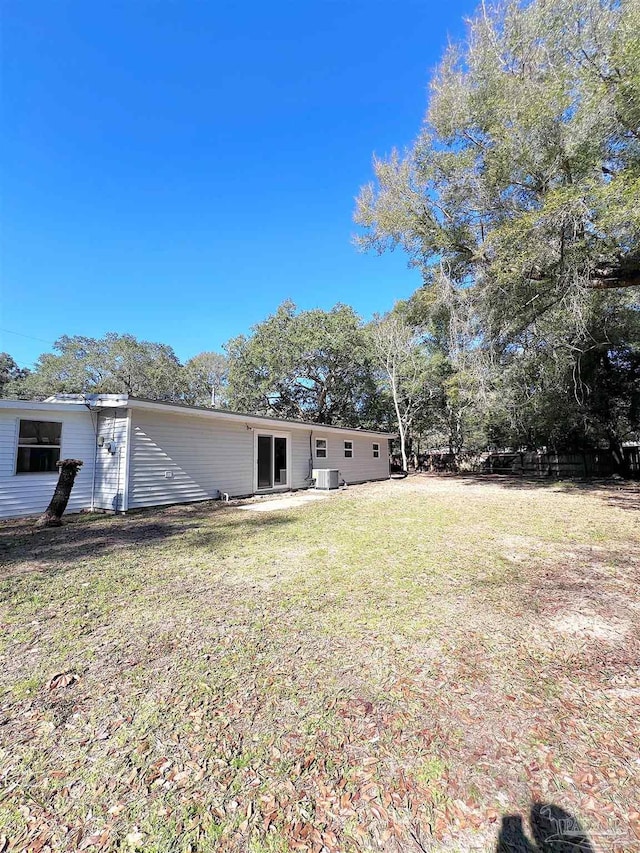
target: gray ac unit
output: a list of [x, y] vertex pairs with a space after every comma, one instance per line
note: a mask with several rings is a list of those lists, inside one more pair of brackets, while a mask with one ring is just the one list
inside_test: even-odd
[[339, 485], [339, 471], [336, 469], [313, 469], [312, 476], [315, 481], [315, 488], [321, 490], [328, 490], [337, 489]]

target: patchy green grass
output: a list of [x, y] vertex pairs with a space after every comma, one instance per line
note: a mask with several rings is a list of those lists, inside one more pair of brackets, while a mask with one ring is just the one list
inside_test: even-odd
[[640, 713], [640, 489], [452, 478], [416, 477], [356, 488], [295, 509], [257, 513], [211, 504], [167, 508], [122, 518], [76, 517], [61, 529], [35, 531], [24, 521], [1, 526], [0, 834], [10, 850], [199, 851], [220, 850], [277, 853], [285, 851], [492, 850], [504, 815], [528, 812], [532, 802], [554, 802], [581, 820], [597, 850], [631, 850], [640, 837], [638, 740]]

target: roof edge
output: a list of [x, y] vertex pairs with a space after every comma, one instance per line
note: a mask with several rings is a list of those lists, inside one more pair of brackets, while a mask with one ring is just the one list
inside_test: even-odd
[[29, 408], [52, 411], [78, 410], [85, 409], [119, 408], [144, 409], [162, 411], [184, 416], [192, 415], [216, 418], [233, 422], [242, 422], [260, 426], [284, 426], [296, 429], [368, 435], [389, 439], [395, 438], [398, 434], [358, 427], [344, 427], [299, 420], [285, 419], [267, 415], [260, 415], [213, 408], [196, 406], [166, 401], [161, 401], [124, 394], [59, 394], [50, 396], [43, 401], [16, 400], [0, 399], [0, 407], [11, 408]]
[[14, 399], [0, 399], [0, 407], [5, 409], [51, 411], [61, 412], [68, 411], [87, 411], [87, 405], [79, 401], [59, 402], [50, 400], [38, 401]]
[[179, 415], [187, 415], [192, 414], [204, 416], [211, 416], [230, 421], [253, 422], [265, 424], [284, 425], [292, 428], [356, 433], [356, 434], [373, 435], [386, 438], [394, 438], [396, 434], [377, 430], [373, 430], [357, 427], [342, 427], [312, 422], [278, 418], [273, 416], [236, 412], [228, 410], [194, 406], [164, 401], [151, 400], [144, 398], [129, 396], [127, 405], [131, 408], [138, 408], [170, 411]]

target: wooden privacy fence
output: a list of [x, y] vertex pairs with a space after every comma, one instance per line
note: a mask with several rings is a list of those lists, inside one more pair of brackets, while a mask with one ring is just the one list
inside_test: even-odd
[[584, 477], [606, 477], [614, 473], [615, 469], [610, 451], [602, 451], [567, 453], [537, 452], [490, 453], [483, 462], [480, 470], [486, 473], [511, 474], [533, 477], [579, 478]]
[[[479, 473], [510, 475], [519, 475], [527, 477], [585, 478], [611, 476], [617, 469], [611, 451], [606, 449], [601, 450], [558, 453], [550, 451], [494, 451], [477, 454], [465, 454], [460, 458], [451, 453], [435, 452], [422, 454], [415, 459], [417, 470], [453, 472], [465, 471]], [[623, 451], [630, 475], [635, 478], [640, 477], [640, 445], [624, 446]]]
[[640, 478], [640, 445], [631, 446], [623, 447], [623, 452], [631, 473], [634, 478]]

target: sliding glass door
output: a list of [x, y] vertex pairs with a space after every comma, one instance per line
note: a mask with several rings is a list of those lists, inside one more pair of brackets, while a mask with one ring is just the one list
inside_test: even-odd
[[278, 486], [287, 486], [287, 439], [280, 436], [274, 436], [273, 440], [274, 450], [273, 454], [274, 458], [274, 484]]
[[259, 435], [257, 441], [257, 485], [258, 489], [268, 489], [273, 487], [272, 460], [272, 437], [265, 435]]
[[256, 439], [256, 490], [262, 490], [285, 487], [289, 486], [288, 453], [288, 437], [283, 435], [265, 434], [257, 434]]

